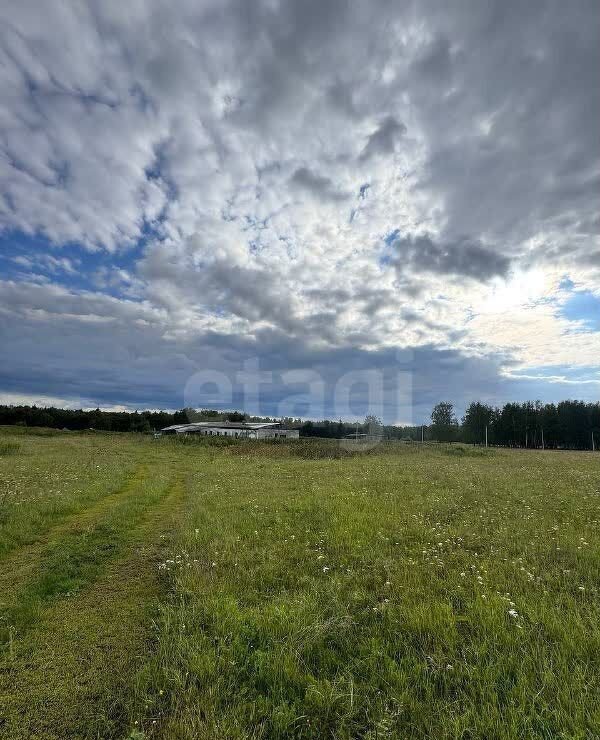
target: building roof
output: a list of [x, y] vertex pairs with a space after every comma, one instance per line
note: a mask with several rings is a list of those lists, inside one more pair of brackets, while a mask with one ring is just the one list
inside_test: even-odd
[[280, 426], [280, 422], [262, 422], [258, 423], [252, 422], [240, 422], [218, 421], [212, 422], [197, 422], [185, 424], [178, 424], [165, 427], [160, 431], [195, 431], [203, 428], [220, 429], [258, 430], [257, 429], [277, 427]]

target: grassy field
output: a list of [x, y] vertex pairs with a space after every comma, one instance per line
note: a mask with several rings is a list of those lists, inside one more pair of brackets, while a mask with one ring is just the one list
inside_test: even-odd
[[494, 450], [450, 446], [390, 445], [356, 456], [323, 442], [213, 444], [123, 435], [6, 429], [0, 430], [0, 733], [1, 738], [209, 738], [600, 738], [600, 454]]

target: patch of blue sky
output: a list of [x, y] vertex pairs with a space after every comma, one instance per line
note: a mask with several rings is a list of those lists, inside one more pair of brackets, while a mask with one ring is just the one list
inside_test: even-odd
[[522, 370], [515, 370], [510, 373], [508, 377], [516, 378], [542, 381], [541, 382], [573, 384], [600, 384], [600, 357], [598, 366], [582, 366], [574, 367], [570, 365], [559, 365], [528, 367]]
[[397, 240], [400, 235], [400, 231], [399, 229], [395, 229], [384, 237], [384, 241], [387, 246], [392, 246], [395, 241]]
[[16, 231], [0, 233], [0, 278], [18, 281], [35, 279], [61, 286], [71, 290], [81, 290], [100, 291], [118, 298], [123, 293], [119, 280], [110, 281], [111, 276], [117, 276], [123, 271], [133, 275], [138, 261], [148, 240], [154, 236], [154, 232], [148, 228], [136, 245], [115, 253], [109, 253], [103, 250], [91, 251], [76, 243], [69, 243], [59, 246], [54, 245], [48, 238], [42, 235], [30, 235]]
[[571, 291], [575, 288], [575, 284], [570, 278], [566, 277], [564, 277], [561, 281], [559, 285], [559, 289], [564, 290]]
[[400, 234], [400, 229], [395, 229], [384, 236], [382, 240], [381, 247], [377, 257], [377, 261], [380, 267], [385, 268], [394, 263], [395, 259], [395, 255], [394, 244]]
[[539, 400], [545, 403], [555, 403], [562, 399], [576, 399], [588, 402], [597, 402], [600, 391], [600, 367], [587, 367], [573, 368], [569, 366], [551, 366], [533, 367], [520, 370], [515, 370], [505, 376], [503, 391], [499, 393], [495, 402], [500, 403], [511, 401], [517, 401], [521, 402]]
[[574, 292], [560, 308], [559, 315], [572, 321], [583, 321], [587, 330], [600, 331], [600, 296], [594, 294], [588, 291]]

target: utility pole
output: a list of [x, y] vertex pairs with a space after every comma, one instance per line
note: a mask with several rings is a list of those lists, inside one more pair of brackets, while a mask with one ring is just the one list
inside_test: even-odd
[[544, 432], [542, 427], [541, 429], [541, 438], [542, 450], [546, 449], [545, 448], [544, 441]]
[[422, 444], [424, 441], [424, 425], [422, 425], [422, 429], [421, 440]]
[[488, 425], [486, 425], [485, 430], [485, 446], [487, 449], [488, 445]]
[[592, 430], [591, 434], [592, 442], [592, 449], [593, 453], [595, 450], [595, 446], [594, 433]]

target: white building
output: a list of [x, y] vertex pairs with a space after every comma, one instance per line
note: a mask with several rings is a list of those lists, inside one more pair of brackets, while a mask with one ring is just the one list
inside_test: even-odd
[[239, 438], [258, 439], [281, 438], [299, 438], [299, 430], [282, 429], [278, 422], [265, 423], [239, 422], [222, 421], [224, 422], [200, 422], [185, 424], [173, 425], [162, 429], [161, 433], [166, 435], [175, 434], [199, 434], [205, 436], [225, 436]]

